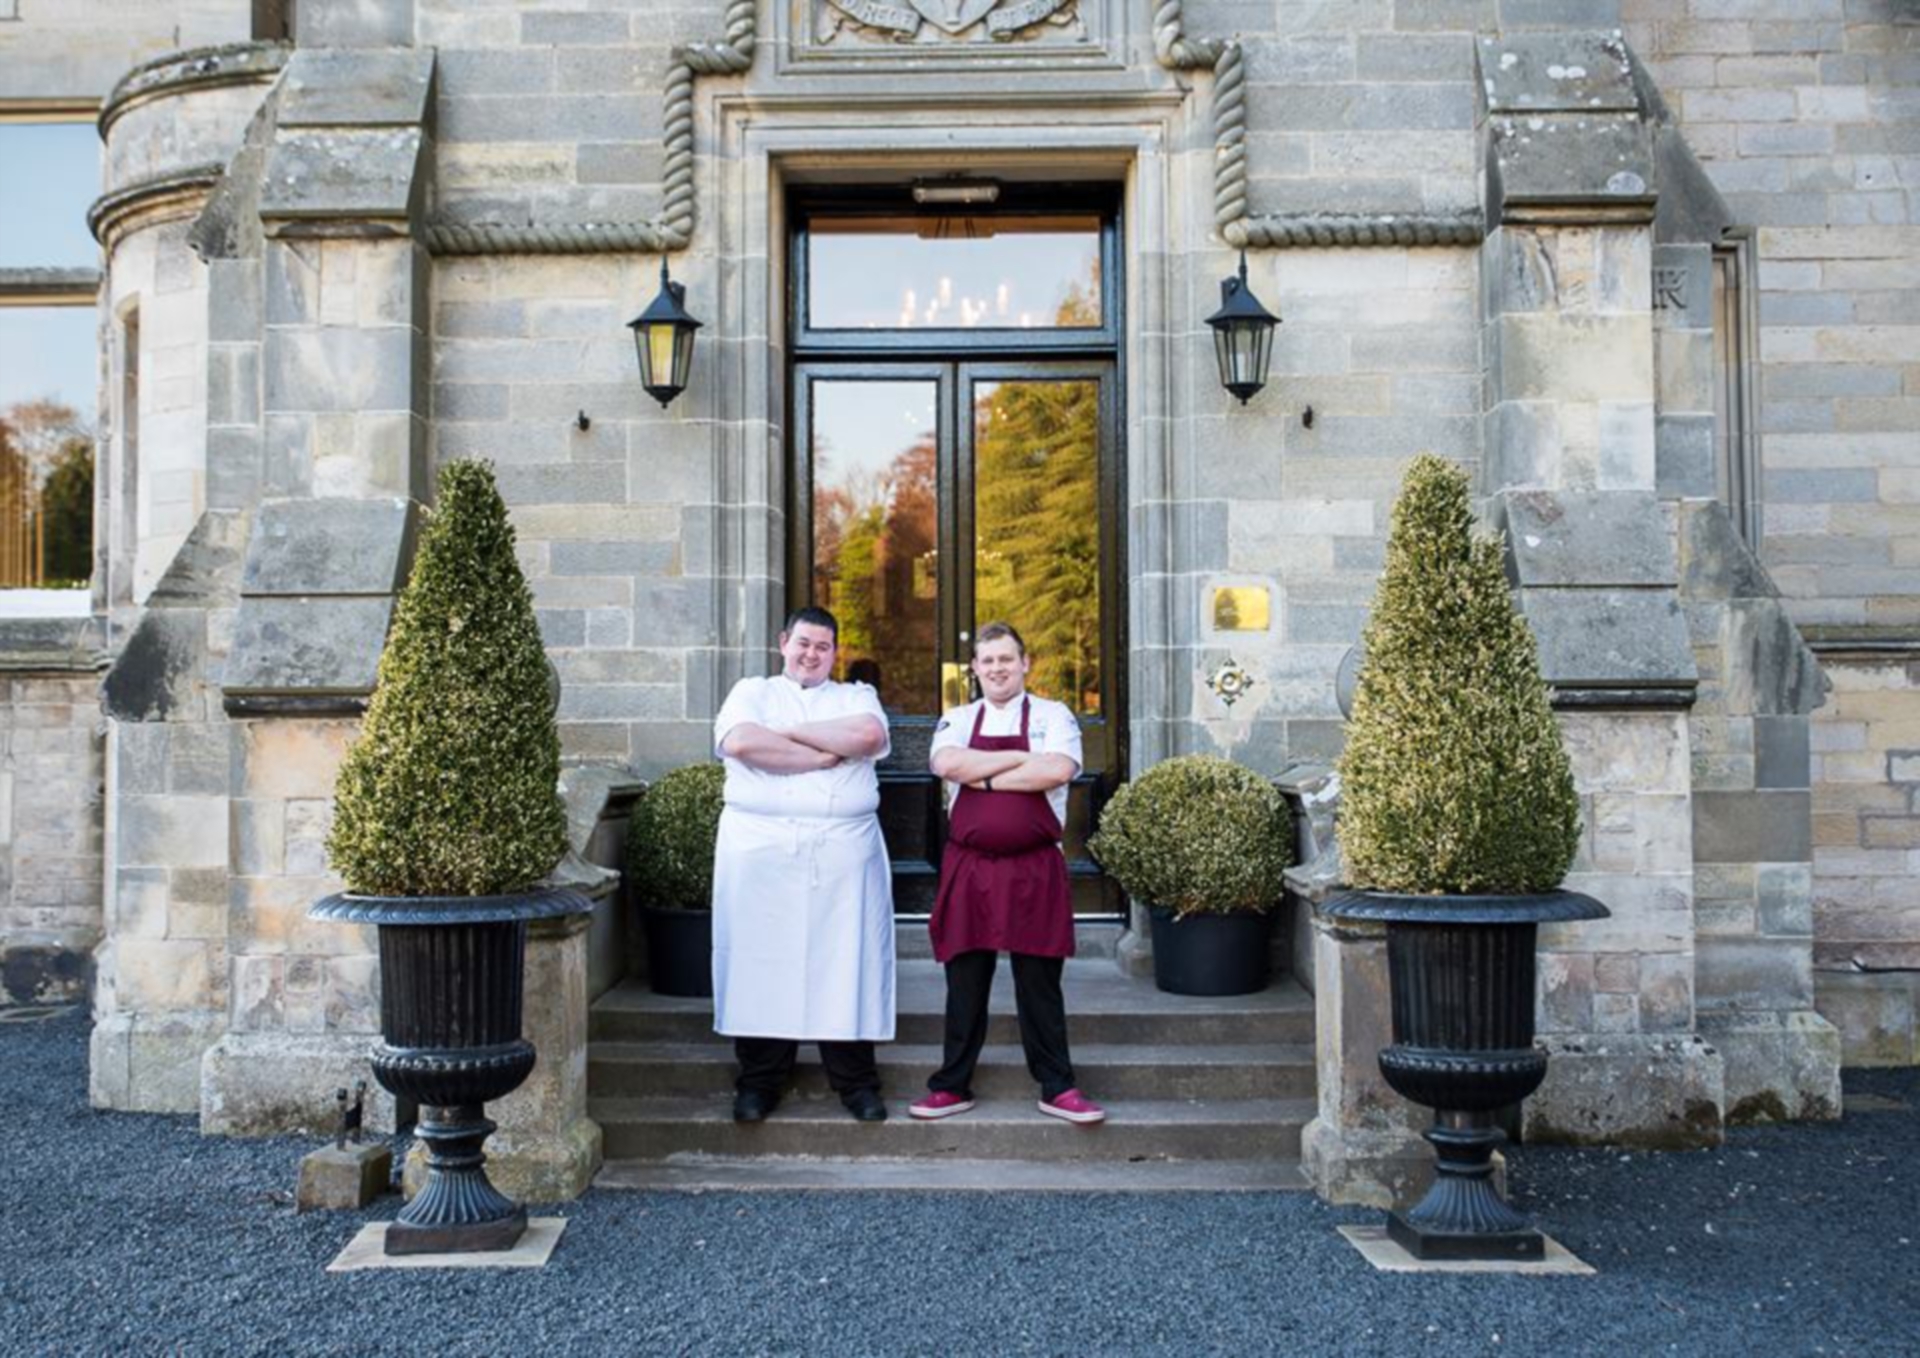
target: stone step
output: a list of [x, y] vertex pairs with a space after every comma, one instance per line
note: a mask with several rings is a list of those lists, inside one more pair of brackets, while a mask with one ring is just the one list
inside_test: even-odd
[[889, 1100], [890, 1119], [878, 1124], [856, 1124], [834, 1098], [789, 1098], [764, 1124], [741, 1125], [732, 1122], [730, 1092], [721, 1091], [707, 1097], [589, 1098], [589, 1113], [604, 1129], [606, 1159], [661, 1162], [689, 1154], [729, 1157], [810, 1157], [861, 1160], [914, 1158], [1090, 1162], [1299, 1159], [1301, 1128], [1316, 1110], [1312, 1099], [1154, 1100], [1109, 1105], [1109, 1121], [1095, 1126], [1076, 1126], [1042, 1115], [1029, 1098], [987, 1102], [967, 1114], [928, 1123], [906, 1117], [904, 1099]]
[[[1111, 966], [1125, 927], [1119, 921], [1102, 918], [1097, 920], [1075, 919], [1075, 955], [1078, 960], [1105, 960]], [[897, 920], [895, 934], [897, 957], [902, 960], [930, 960], [933, 956], [931, 938], [924, 918], [910, 917]]]
[[659, 1163], [628, 1160], [609, 1161], [594, 1179], [595, 1188], [687, 1192], [728, 1191], [1057, 1192], [1301, 1192], [1310, 1187], [1296, 1160], [1108, 1161], [1061, 1161], [966, 1159], [890, 1159], [832, 1160], [777, 1156], [739, 1157], [684, 1155]]
[[[1149, 980], [1126, 977], [1107, 959], [1077, 959], [1068, 963], [1064, 984], [1071, 1035], [1075, 1045], [1312, 1044], [1314, 1020], [1312, 998], [1289, 977], [1254, 995], [1230, 997], [1185, 997], [1159, 992]], [[692, 1042], [712, 1035], [712, 1001], [654, 995], [643, 982], [627, 981], [611, 989], [593, 1003], [590, 1019], [590, 1041]], [[942, 1040], [945, 974], [931, 959], [903, 959], [896, 965], [897, 1042], [930, 1046]], [[995, 987], [987, 1042], [993, 1045], [1018, 1042], [1010, 969], [1003, 962]]]
[[[1164, 1044], [1148, 1046], [1073, 1043], [1072, 1056], [1080, 1085], [1100, 1100], [1177, 1100], [1311, 1097], [1316, 1078], [1313, 1049], [1305, 1044]], [[730, 1089], [736, 1072], [731, 1046], [723, 1038], [681, 1043], [595, 1042], [589, 1049], [588, 1087], [596, 1097], [701, 1096]], [[986, 1046], [974, 1080], [975, 1094], [982, 1099], [1030, 1098], [1036, 1089], [1018, 1042]], [[942, 1059], [939, 1046], [895, 1043], [877, 1046], [883, 1089], [900, 1098], [915, 1098]], [[795, 1085], [802, 1094], [824, 1096], [829, 1091], [822, 1068], [811, 1059], [812, 1047], [803, 1047]]]

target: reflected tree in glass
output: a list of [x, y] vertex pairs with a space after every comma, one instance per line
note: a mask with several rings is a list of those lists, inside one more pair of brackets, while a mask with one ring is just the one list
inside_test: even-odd
[[1082, 380], [1019, 380], [977, 385], [974, 390], [976, 485], [975, 625], [996, 619], [1010, 621], [1023, 633], [1034, 661], [1029, 683], [1035, 692], [1063, 701], [1083, 716], [1100, 713], [1100, 572], [1097, 487], [1099, 415], [1099, 384]]
[[[938, 712], [936, 635], [938, 602], [931, 568], [937, 547], [937, 465], [930, 384], [834, 382], [815, 382], [813, 435], [814, 600], [834, 611], [840, 624], [839, 677], [873, 682], [889, 709], [912, 715]], [[895, 409], [910, 423], [924, 418], [924, 426], [890, 447], [872, 431]]]

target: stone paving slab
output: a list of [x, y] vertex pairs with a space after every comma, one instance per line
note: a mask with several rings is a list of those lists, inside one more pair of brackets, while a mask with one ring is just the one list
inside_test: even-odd
[[1523, 1260], [1426, 1260], [1415, 1257], [1388, 1236], [1384, 1225], [1340, 1226], [1337, 1231], [1377, 1270], [1395, 1273], [1501, 1274], [1591, 1276], [1597, 1271], [1550, 1237], [1545, 1237], [1545, 1258]]
[[527, 1230], [511, 1250], [436, 1254], [388, 1255], [383, 1252], [389, 1222], [378, 1222], [365, 1225], [325, 1270], [330, 1273], [402, 1269], [471, 1269], [542, 1268], [548, 1263], [567, 1224], [566, 1218], [530, 1217]]

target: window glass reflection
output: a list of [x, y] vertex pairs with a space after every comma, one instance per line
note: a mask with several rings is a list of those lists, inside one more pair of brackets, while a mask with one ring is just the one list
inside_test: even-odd
[[0, 588], [85, 587], [91, 572], [97, 318], [92, 307], [0, 307]]
[[889, 711], [930, 716], [939, 713], [937, 634], [938, 617], [936, 383], [929, 381], [814, 380], [811, 384], [810, 450], [813, 481], [813, 599], [836, 614], [840, 627], [837, 677], [873, 683]]
[[953, 214], [910, 217], [814, 217], [809, 224], [808, 324], [817, 329], [1028, 329], [1097, 328], [1102, 324], [1100, 290], [1100, 221], [1096, 215], [998, 216]]
[[0, 166], [5, 166], [11, 189], [0, 215], [0, 268], [56, 268], [97, 267], [100, 252], [88, 229], [85, 214], [101, 191], [100, 138], [93, 122], [79, 123], [21, 124], [0, 123]]
[[1063, 702], [1085, 717], [1100, 714], [1100, 552], [1097, 482], [1099, 415], [1099, 383], [1085, 380], [1021, 380], [973, 385], [975, 456], [975, 625], [998, 619], [1012, 622], [1026, 640], [1034, 662], [1028, 685], [1036, 692]]

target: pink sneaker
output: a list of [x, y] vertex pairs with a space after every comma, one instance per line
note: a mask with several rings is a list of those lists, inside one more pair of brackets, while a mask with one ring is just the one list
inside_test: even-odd
[[1066, 1091], [1051, 1100], [1042, 1098], [1037, 1105], [1042, 1113], [1078, 1124], [1089, 1124], [1101, 1122], [1106, 1118], [1106, 1111], [1075, 1088]]
[[975, 1101], [947, 1091], [933, 1091], [912, 1103], [907, 1111], [912, 1118], [923, 1120], [935, 1120], [967, 1112], [975, 1107]]

